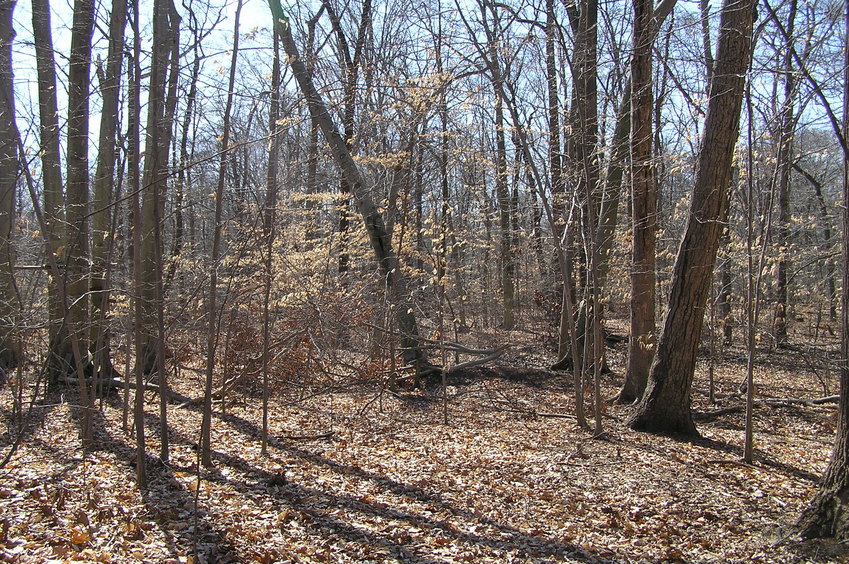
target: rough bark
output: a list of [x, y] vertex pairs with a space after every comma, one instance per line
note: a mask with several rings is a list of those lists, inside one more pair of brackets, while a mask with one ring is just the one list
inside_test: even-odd
[[[75, 332], [82, 350], [86, 350], [88, 313], [88, 286], [89, 266], [88, 262], [89, 242], [89, 186], [88, 153], [91, 44], [93, 32], [95, 3], [91, 0], [77, 0], [74, 5], [69, 62], [68, 97], [66, 200], [67, 226], [65, 246], [65, 283], [67, 287], [68, 309], [66, 313], [66, 324], [69, 332]], [[71, 360], [72, 351], [63, 351], [64, 358]]]
[[687, 226], [674, 266], [670, 296], [654, 362], [652, 366], [646, 391], [629, 421], [631, 428], [644, 431], [698, 436], [698, 432], [692, 418], [690, 393], [703, 320], [717, 251], [729, 202], [733, 150], [738, 137], [744, 83], [751, 52], [756, 0], [726, 0], [722, 9], [718, 39], [718, 49], [709, 92], [710, 96]]

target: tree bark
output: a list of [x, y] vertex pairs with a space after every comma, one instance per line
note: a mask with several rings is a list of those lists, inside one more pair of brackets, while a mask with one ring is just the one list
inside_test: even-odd
[[653, 107], [652, 84], [652, 46], [654, 34], [652, 30], [652, 0], [634, 0], [634, 50], [631, 63], [632, 101], [631, 114], [631, 163], [632, 197], [633, 247], [631, 271], [631, 301], [628, 361], [624, 383], [618, 398], [619, 403], [630, 403], [640, 398], [645, 389], [654, 353], [655, 339], [655, 270], [657, 191], [652, 162], [652, 150], [653, 140], [651, 115]]
[[[89, 264], [88, 260], [89, 244], [89, 172], [88, 168], [89, 102], [91, 43], [93, 33], [95, 5], [93, 0], [77, 0], [74, 5], [68, 79], [69, 89], [68, 100], [66, 200], [67, 226], [65, 249], [65, 257], [68, 306], [66, 322], [68, 331], [76, 334], [82, 350], [87, 350], [88, 290]], [[65, 358], [70, 359], [72, 355], [70, 350], [64, 353]]]
[[718, 51], [710, 85], [709, 100], [690, 211], [685, 234], [678, 252], [673, 272], [670, 296], [656, 355], [650, 374], [646, 391], [629, 421], [631, 428], [644, 431], [699, 436], [690, 409], [690, 392], [706, 304], [719, 242], [723, 229], [729, 203], [733, 150], [738, 137], [744, 82], [751, 55], [755, 0], [726, 0], [722, 9], [718, 40]]
[[157, 246], [161, 241], [159, 220], [164, 214], [162, 209], [167, 188], [168, 164], [173, 116], [173, 101], [169, 99], [168, 73], [173, 51], [178, 48], [176, 37], [179, 28], [172, 0], [155, 0], [153, 8], [153, 47], [148, 94], [148, 108], [143, 178], [141, 184], [142, 195], [140, 225], [142, 230], [141, 255], [142, 285], [140, 298], [143, 311], [143, 341], [141, 355], [144, 373], [152, 373], [157, 368], [157, 351], [159, 347], [157, 334], [158, 310], [162, 306], [157, 298], [159, 281], [162, 275], [157, 266], [163, 251]]
[[[57, 93], [56, 67], [53, 53], [52, 30], [48, 0], [32, 0], [32, 17], [37, 69], [40, 128], [40, 149], [42, 169], [43, 209], [46, 231], [43, 235], [45, 253], [53, 252], [60, 247], [64, 238], [64, 214], [62, 205], [63, 191], [61, 169], [59, 115]], [[49, 385], [54, 385], [64, 373], [68, 372], [64, 354], [70, 345], [63, 343], [67, 338], [64, 321], [64, 313], [58, 285], [64, 282], [51, 274], [48, 283], [48, 323], [49, 347], [47, 368]]]
[[15, 259], [15, 254], [11, 234], [15, 216], [16, 187], [19, 170], [18, 136], [14, 121], [15, 112], [12, 61], [12, 44], [15, 36], [12, 19], [15, 4], [14, 0], [5, 0], [0, 3], [0, 91], [2, 95], [0, 99], [0, 297], [0, 375], [6, 375], [18, 365], [19, 353], [15, 329], [18, 312], [13, 304], [16, 293], [13, 267]]
[[[840, 394], [837, 430], [831, 458], [816, 495], [802, 513], [797, 523], [801, 536], [809, 538], [818, 537], [832, 537], [839, 541], [849, 540], [849, 268], [844, 267], [841, 296], [841, 329]], [[843, 233], [841, 244], [841, 252], [844, 265], [849, 265], [849, 155], [845, 142], [849, 135], [849, 34], [849, 2], [844, 2], [844, 49], [843, 116], [842, 131], [835, 132], [838, 137], [842, 136], [843, 156], [842, 187], [843, 194], [842, 211]]]
[[[783, 64], [783, 98], [779, 120], [779, 143], [777, 159], [778, 173], [778, 224], [776, 232], [778, 250], [775, 315], [773, 331], [776, 342], [780, 344], [787, 341], [788, 275], [790, 259], [789, 254], [791, 213], [790, 208], [790, 194], [795, 124], [794, 109], [796, 93], [796, 85], [794, 63], [791, 50], [786, 48]], [[798, 1], [790, 1], [787, 28], [787, 35], [793, 40]]]
[[92, 203], [92, 273], [90, 282], [92, 309], [91, 351], [96, 362], [95, 369], [101, 377], [111, 378], [111, 364], [108, 325], [108, 276], [110, 251], [113, 247], [110, 233], [113, 227], [113, 214], [111, 205], [114, 200], [114, 184], [115, 164], [117, 160], [116, 141], [121, 74], [124, 45], [124, 33], [127, 16], [127, 0], [113, 0], [110, 21], [110, 33], [106, 67], [100, 87], [103, 102], [101, 116], [98, 152]]

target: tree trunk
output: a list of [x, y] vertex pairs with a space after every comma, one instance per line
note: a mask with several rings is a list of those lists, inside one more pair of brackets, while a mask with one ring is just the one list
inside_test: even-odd
[[[495, 191], [498, 208], [500, 276], [502, 301], [502, 327], [509, 330], [515, 327], [515, 297], [514, 276], [515, 268], [512, 245], [512, 234], [510, 200], [508, 185], [507, 156], [505, 129], [503, 90], [503, 76], [499, 60], [497, 31], [485, 26], [488, 37], [488, 64], [495, 97], [495, 139], [496, 143], [495, 166]], [[495, 19], [495, 10], [487, 5], [493, 12]]]
[[[781, 108], [779, 121], [778, 174], [778, 225], [776, 230], [778, 253], [776, 291], [775, 317], [773, 330], [776, 343], [780, 344], [787, 341], [787, 331], [788, 285], [790, 230], [791, 215], [790, 208], [790, 188], [791, 184], [795, 123], [794, 108], [796, 93], [796, 86], [794, 62], [790, 49], [785, 49], [783, 68], [784, 96]], [[790, 1], [787, 28], [787, 35], [793, 40], [797, 7], [797, 0]]]
[[[48, 0], [32, 0], [33, 35], [35, 44], [38, 87], [43, 197], [43, 209], [46, 231], [43, 235], [45, 253], [52, 253], [60, 247], [64, 238], [63, 188], [61, 170], [59, 120], [57, 93], [56, 68], [53, 53], [52, 30]], [[58, 285], [64, 282], [51, 274], [48, 283], [48, 316], [49, 354], [47, 366], [49, 385], [55, 385], [62, 374], [69, 371], [64, 358], [69, 345], [63, 343], [67, 338], [64, 321], [64, 313]]]
[[136, 478], [138, 487], [143, 490], [147, 487], [145, 428], [144, 421], [144, 370], [145, 366], [144, 308], [142, 304], [142, 294], [143, 278], [141, 254], [142, 229], [141, 218], [140, 126], [141, 110], [140, 94], [141, 68], [140, 62], [141, 52], [141, 44], [139, 16], [139, 3], [134, 1], [132, 22], [133, 30], [133, 46], [129, 77], [127, 139], [128, 151], [128, 169], [129, 191], [131, 195], [132, 233], [133, 311], [133, 333], [135, 352], [135, 363], [134, 372], [136, 388], [134, 398], [134, 421], [136, 445]]
[[113, 0], [110, 27], [109, 47], [105, 71], [100, 86], [102, 101], [99, 144], [92, 203], [92, 273], [90, 283], [92, 306], [91, 350], [96, 363], [95, 370], [100, 377], [111, 377], [111, 364], [107, 314], [108, 303], [107, 272], [109, 268], [109, 256], [113, 238], [109, 237], [113, 226], [111, 205], [114, 200], [114, 182], [115, 164], [117, 160], [116, 141], [120, 87], [120, 78], [123, 58], [125, 25], [127, 16], [127, 0]]
[[[89, 172], [88, 167], [89, 101], [91, 42], [93, 33], [95, 5], [93, 0], [76, 0], [74, 7], [69, 63], [68, 88], [67, 185], [66, 193], [67, 229], [65, 247], [68, 308], [66, 323], [69, 331], [76, 334], [82, 350], [87, 350], [88, 299], [89, 251], [88, 233], [89, 229]], [[73, 356], [69, 350], [64, 356], [69, 359]]]
[[652, 84], [652, 44], [653, 34], [652, 0], [634, 0], [634, 50], [631, 63], [632, 101], [631, 118], [631, 168], [632, 190], [633, 254], [631, 269], [631, 303], [628, 360], [624, 383], [618, 398], [620, 403], [630, 403], [640, 398], [645, 390], [655, 346], [655, 268], [657, 191], [652, 163], [652, 150], [653, 140], [651, 115], [653, 107]]
[[270, 316], [270, 303], [273, 273], [273, 250], [276, 231], [275, 223], [277, 192], [278, 160], [281, 142], [280, 137], [282, 131], [278, 124], [280, 100], [280, 63], [278, 33], [275, 27], [273, 31], [274, 37], [271, 90], [269, 114], [269, 152], [266, 176], [266, 195], [263, 218], [263, 234], [265, 246], [265, 264], [262, 313], [263, 322], [262, 347], [262, 437], [261, 452], [267, 455], [268, 433], [269, 368]]
[[710, 96], [687, 227], [674, 266], [670, 296], [656, 355], [645, 393], [628, 423], [635, 430], [698, 436], [690, 408], [690, 392], [703, 321], [718, 246], [728, 209], [733, 150], [738, 137], [743, 88], [751, 53], [753, 23], [756, 4], [755, 0], [726, 0], [722, 9], [718, 40], [718, 51], [710, 85]]
[[157, 300], [159, 280], [162, 274], [157, 267], [158, 258], [163, 252], [156, 247], [161, 236], [157, 234], [159, 219], [164, 215], [162, 208], [167, 187], [168, 173], [168, 159], [170, 147], [173, 112], [171, 108], [174, 102], [168, 100], [168, 70], [172, 60], [172, 51], [177, 48], [175, 38], [177, 31], [176, 11], [171, 0], [155, 0], [153, 8], [153, 48], [149, 84], [147, 125], [145, 145], [144, 171], [141, 184], [142, 194], [140, 225], [142, 230], [141, 255], [142, 285], [140, 298], [143, 311], [143, 343], [140, 351], [145, 374], [156, 370], [158, 345], [157, 328], [158, 309], [163, 306]]
[[235, 14], [233, 39], [226, 104], [223, 118], [220, 156], [215, 197], [215, 206], [213, 244], [210, 262], [209, 290], [206, 311], [208, 318], [205, 382], [200, 451], [201, 464], [207, 467], [212, 466], [211, 453], [212, 390], [218, 335], [217, 287], [218, 279], [217, 274], [223, 228], [222, 219], [227, 160], [229, 155], [230, 126], [234, 92], [235, 77], [239, 51], [239, 30], [240, 18], [243, 2], [238, 0]]
[[15, 216], [16, 186], [19, 173], [19, 159], [17, 130], [15, 124], [14, 84], [12, 66], [12, 44], [15, 36], [12, 19], [15, 4], [13, 0], [0, 1], [0, 91], [2, 95], [0, 99], [0, 297], [0, 377], [4, 378], [19, 363], [19, 353], [15, 331], [15, 324], [18, 314], [14, 306], [16, 291], [13, 270], [15, 255], [11, 234]]

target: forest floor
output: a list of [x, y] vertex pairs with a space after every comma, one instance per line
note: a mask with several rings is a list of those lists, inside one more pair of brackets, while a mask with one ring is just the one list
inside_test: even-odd
[[[694, 411], [703, 414], [731, 406], [727, 413], [701, 418], [697, 423], [703, 438], [694, 442], [632, 432], [624, 424], [629, 406], [604, 405], [603, 438], [575, 426], [573, 390], [568, 375], [525, 368], [544, 365], [544, 359], [518, 350], [498, 361], [513, 367], [490, 365], [449, 381], [446, 426], [440, 391], [389, 393], [373, 381], [333, 387], [284, 387], [271, 399], [269, 455], [260, 454], [261, 411], [258, 397], [236, 396], [226, 413], [214, 416], [212, 439], [214, 468], [198, 470], [197, 443], [202, 412], [196, 403], [170, 406], [171, 456], [167, 465], [159, 461], [157, 397], [148, 393], [147, 418], [149, 489], [142, 493], [135, 487], [134, 441], [122, 428], [122, 398], [107, 398], [96, 418], [96, 449], [85, 454], [80, 448], [71, 390], [38, 403], [19, 449], [0, 473], [0, 562], [84, 561], [99, 562], [610, 562], [847, 561], [846, 547], [824, 541], [784, 540], [827, 463], [835, 429], [833, 404], [758, 403], [755, 411], [756, 453], [754, 465], [742, 464], [743, 416], [738, 389], [745, 373], [745, 355], [730, 350], [715, 368], [716, 392], [726, 398], [714, 406], [707, 401], [707, 361], [701, 360], [695, 382]], [[813, 399], [836, 393], [836, 383], [805, 361], [819, 353], [799, 350], [762, 354], [755, 373], [758, 398]], [[0, 458], [7, 453], [16, 428], [11, 419], [10, 385], [0, 395], [6, 432], [0, 438]], [[624, 344], [609, 351], [613, 374], [604, 378], [604, 395], [613, 396], [621, 380]], [[180, 394], [195, 398], [200, 396], [199, 376], [186, 372], [173, 386]]]

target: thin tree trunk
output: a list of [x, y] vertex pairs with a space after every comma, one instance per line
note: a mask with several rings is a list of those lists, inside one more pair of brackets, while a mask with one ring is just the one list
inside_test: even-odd
[[136, 477], [138, 487], [142, 490], [147, 488], [146, 455], [144, 412], [145, 340], [144, 333], [145, 311], [142, 302], [143, 283], [142, 260], [142, 216], [141, 212], [140, 115], [141, 111], [140, 92], [141, 67], [140, 63], [141, 49], [139, 2], [134, 2], [131, 23], [133, 30], [133, 47], [130, 72], [128, 110], [128, 177], [130, 185], [132, 220], [132, 257], [134, 320], [133, 327], [135, 354], [135, 369], [134, 419], [136, 446]]
[[278, 34], [275, 26], [274, 31], [274, 50], [272, 68], [271, 99], [269, 113], [269, 152], [266, 179], [266, 198], [263, 219], [263, 234], [265, 242], [265, 274], [263, 294], [262, 397], [262, 442], [261, 451], [263, 455], [267, 455], [268, 433], [269, 368], [270, 316], [270, 301], [273, 273], [273, 251], [275, 235], [275, 218], [277, 195], [278, 156], [281, 142], [280, 138], [281, 132], [278, 124], [280, 100], [280, 64]]
[[223, 227], [222, 222], [224, 193], [227, 161], [229, 154], [230, 123], [233, 101], [236, 69], [239, 49], [239, 26], [243, 0], [238, 0], [236, 8], [227, 95], [222, 127], [221, 146], [215, 202], [213, 245], [210, 261], [209, 291], [207, 301], [207, 311], [208, 321], [204, 400], [201, 433], [200, 458], [201, 464], [207, 467], [212, 466], [211, 449], [212, 391], [218, 333], [217, 319], [218, 267]]
[[[786, 49], [783, 65], [783, 78], [784, 88], [780, 119], [778, 158], [778, 225], [776, 230], [778, 253], [776, 284], [776, 306], [773, 330], [777, 344], [787, 342], [788, 274], [790, 260], [789, 255], [791, 213], [790, 208], [790, 194], [795, 123], [794, 108], [796, 93], [796, 86], [794, 62], [790, 49]], [[788, 13], [787, 34], [793, 40], [798, 1], [791, 0]]]

